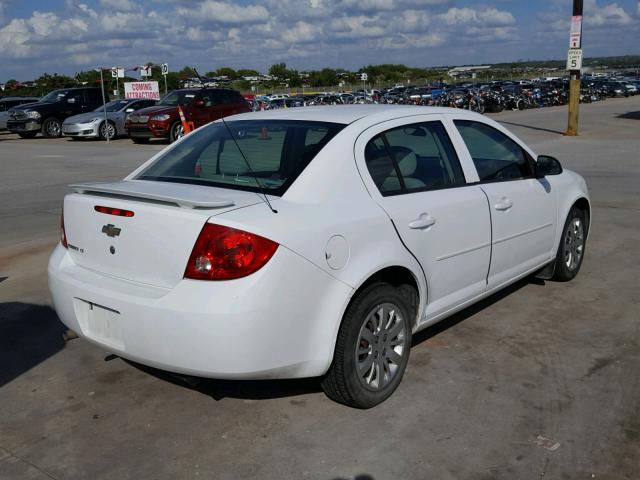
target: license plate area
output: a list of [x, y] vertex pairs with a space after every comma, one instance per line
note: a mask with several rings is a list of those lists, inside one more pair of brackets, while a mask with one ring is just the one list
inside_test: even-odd
[[74, 309], [83, 335], [90, 339], [109, 347], [119, 350], [124, 350], [124, 344], [122, 332], [122, 318], [120, 314], [117, 310], [82, 299], [74, 298]]

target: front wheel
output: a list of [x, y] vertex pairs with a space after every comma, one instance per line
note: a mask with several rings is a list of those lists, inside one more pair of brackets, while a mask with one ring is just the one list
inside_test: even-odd
[[556, 257], [554, 279], [560, 281], [567, 281], [571, 280], [578, 274], [584, 257], [585, 249], [585, 245], [588, 229], [588, 221], [586, 211], [573, 206], [568, 215], [562, 234], [561, 240]]
[[184, 128], [181, 122], [178, 121], [173, 124], [170, 131], [170, 135], [169, 139], [170, 143], [172, 143], [184, 136]]
[[116, 134], [116, 126], [110, 121], [100, 123], [99, 132], [99, 136], [101, 140], [111, 140], [115, 138]]
[[49, 118], [43, 123], [42, 128], [42, 133], [44, 137], [49, 138], [59, 138], [62, 133], [61, 123], [58, 119], [54, 118]]
[[365, 288], [352, 302], [344, 316], [337, 338], [332, 365], [322, 381], [322, 386], [327, 396], [340, 403], [357, 408], [370, 408], [382, 402], [392, 394], [400, 383], [408, 362], [411, 344], [411, 319], [413, 315], [410, 297], [401, 290], [385, 283], [375, 283]]

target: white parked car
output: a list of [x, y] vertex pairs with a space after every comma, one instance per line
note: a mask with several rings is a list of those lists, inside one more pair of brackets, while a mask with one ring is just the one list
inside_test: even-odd
[[562, 169], [557, 159], [537, 155], [501, 125], [484, 116], [456, 109], [397, 106], [362, 105], [303, 108], [247, 113], [206, 125], [156, 155], [121, 182], [73, 184], [73, 192], [65, 197], [60, 242], [49, 260], [49, 283], [56, 311], [63, 322], [88, 340], [124, 358], [179, 373], [225, 379], [257, 379], [323, 376], [322, 385], [329, 397], [354, 407], [369, 408], [386, 399], [398, 386], [408, 361], [412, 334], [536, 271], [566, 281], [577, 275], [583, 259], [591, 214], [586, 182], [576, 173]]

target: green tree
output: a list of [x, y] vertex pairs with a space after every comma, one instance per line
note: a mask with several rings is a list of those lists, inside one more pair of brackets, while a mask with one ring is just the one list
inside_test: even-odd
[[259, 76], [260, 74], [257, 70], [247, 69], [240, 69], [237, 71], [237, 75], [240, 76]]
[[269, 75], [276, 77], [280, 79], [284, 79], [288, 77], [288, 75], [289, 71], [288, 71], [285, 63], [278, 63], [280, 64], [275, 64], [270, 67], [269, 71]]

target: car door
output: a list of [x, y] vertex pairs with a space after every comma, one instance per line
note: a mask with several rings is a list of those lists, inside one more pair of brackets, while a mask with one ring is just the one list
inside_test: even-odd
[[210, 113], [214, 104], [214, 98], [210, 90], [202, 90], [196, 94], [194, 99], [189, 104], [186, 108], [185, 115], [188, 120], [194, 123], [195, 127], [197, 128], [206, 124], [212, 120], [210, 117]]
[[490, 259], [490, 214], [486, 197], [479, 186], [467, 184], [466, 172], [473, 172], [473, 166], [462, 167], [455, 149], [439, 116], [421, 115], [383, 123], [369, 129], [356, 142], [356, 159], [364, 181], [373, 198], [389, 216], [405, 246], [422, 266], [427, 281], [428, 291], [426, 319], [431, 319], [483, 293], [486, 289], [486, 280]]
[[545, 178], [535, 178], [534, 160], [526, 148], [499, 126], [480, 121], [452, 115], [451, 119], [463, 141], [478, 173], [479, 184], [489, 199], [492, 228], [492, 251], [488, 282], [489, 288], [498, 286], [543, 265], [553, 258], [553, 248], [557, 219], [557, 193]]

